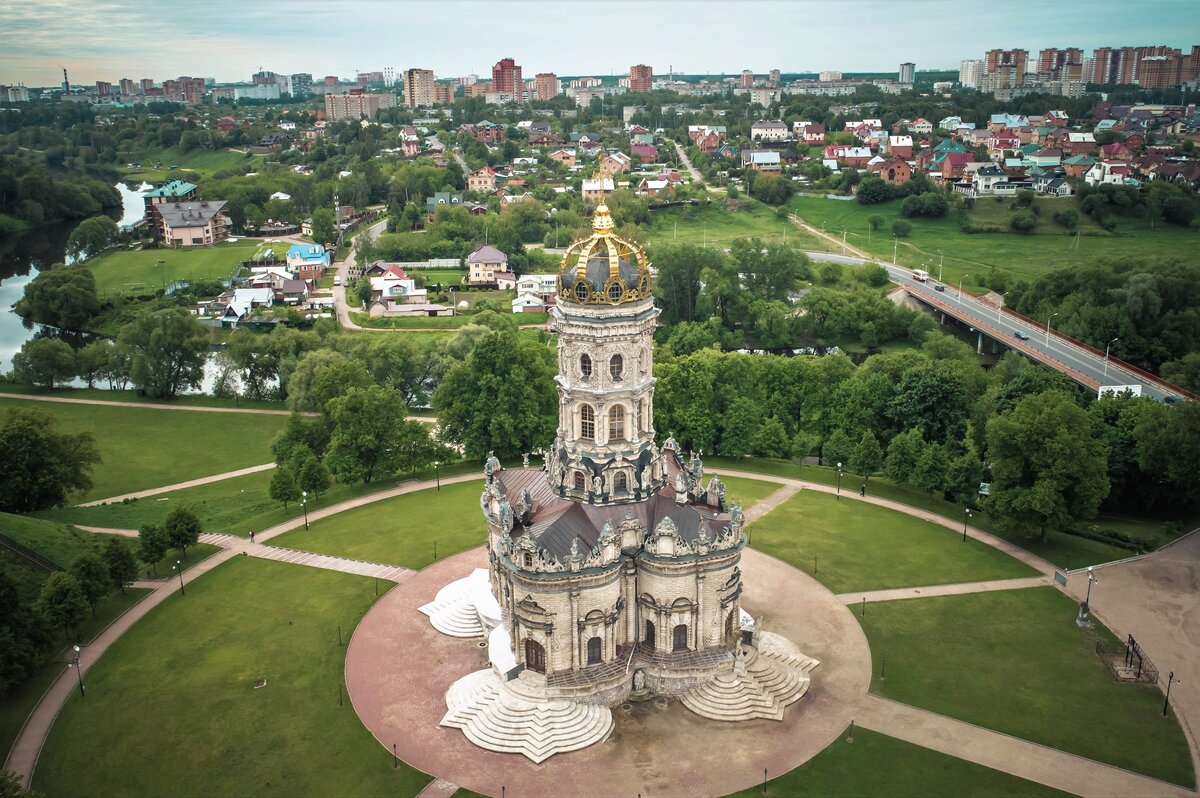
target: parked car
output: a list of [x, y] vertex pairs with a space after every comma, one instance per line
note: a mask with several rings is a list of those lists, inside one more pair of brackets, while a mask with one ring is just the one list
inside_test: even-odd
[[1013, 334], [1018, 339], [1024, 341], [1029, 340], [1029, 337], [1030, 336], [1019, 330], [1015, 330]]

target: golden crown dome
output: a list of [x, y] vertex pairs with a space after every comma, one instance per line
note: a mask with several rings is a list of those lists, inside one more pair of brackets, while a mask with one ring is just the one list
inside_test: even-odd
[[642, 300], [651, 296], [651, 273], [649, 260], [641, 246], [615, 235], [615, 224], [607, 205], [602, 202], [595, 210], [593, 220], [593, 232], [590, 237], [574, 242], [564, 255], [560, 265], [559, 284], [559, 300], [581, 304], [623, 304]]

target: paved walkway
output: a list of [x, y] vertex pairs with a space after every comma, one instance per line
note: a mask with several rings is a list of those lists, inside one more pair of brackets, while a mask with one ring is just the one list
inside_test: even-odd
[[980, 581], [920, 587], [889, 589], [838, 594], [838, 598], [847, 604], [853, 605], [864, 601], [868, 603], [918, 598], [923, 598], [1031, 588], [1053, 585], [1051, 577], [1041, 575], [1032, 577]]
[[120, 502], [126, 499], [137, 499], [225, 480], [269, 470], [275, 468], [274, 462], [222, 473], [174, 484], [82, 503], [75, 506], [82, 507], [87, 507]]
[[1091, 798], [1129, 798], [1136, 796], [1163, 798], [1174, 796], [1195, 798], [1196, 793], [1184, 788], [1061, 751], [869, 694], [863, 698], [856, 709], [855, 723], [870, 729], [918, 745], [1074, 794]]
[[457, 785], [445, 779], [439, 778], [434, 778], [417, 796], [417, 798], [449, 798], [459, 789]]
[[254, 557], [369, 577], [381, 578], [398, 583], [415, 572], [399, 566], [362, 561], [353, 559], [265, 545], [257, 542], [250, 543], [247, 539], [232, 535], [216, 533], [205, 533], [200, 536], [200, 542], [215, 545]]
[[[54, 721], [66, 700], [77, 687], [77, 676], [69, 667], [51, 685], [27, 719], [5, 761], [5, 769], [16, 773], [23, 785], [27, 786], [36, 766], [42, 747]], [[81, 649], [79, 666], [85, 675], [90, 668], [116, 640], [137, 622], [177, 590], [179, 585], [173, 580], [160, 583], [142, 583], [154, 590], [119, 617], [89, 644]], [[234, 556], [236, 552], [227, 549], [201, 561], [186, 571], [187, 578], [194, 579]]]

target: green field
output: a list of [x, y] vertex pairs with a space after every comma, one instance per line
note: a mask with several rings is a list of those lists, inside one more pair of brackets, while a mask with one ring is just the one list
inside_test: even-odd
[[907, 516], [896, 511], [822, 493], [803, 490], [749, 527], [750, 545], [810, 573], [836, 593], [1034, 576], [1033, 568], [973, 539], [964, 543], [958, 534], [941, 526]]
[[870, 604], [860, 621], [869, 638], [875, 670], [871, 690], [892, 699], [1021, 738], [1189, 787], [1195, 783], [1188, 744], [1174, 717], [1162, 718], [1163, 693], [1154, 686], [1115, 683], [1095, 652], [1096, 640], [1115, 640], [1106, 629], [1081, 630], [1075, 625], [1076, 603], [1051, 587]]
[[[781, 488], [782, 486], [776, 483], [739, 477], [730, 477], [717, 474], [726, 487], [726, 498], [727, 504], [731, 505], [736, 502], [746, 511], [763, 499], [769, 496]], [[713, 474], [710, 470], [709, 475]]]
[[[971, 525], [1010, 542], [1062, 568], [1076, 568], [1121, 559], [1134, 554], [1132, 550], [1060, 532], [1051, 532], [1045, 542], [1018, 532], [999, 528], [986, 512], [976, 512], [971, 519]], [[712, 468], [742, 470], [793, 478], [833, 486], [837, 484], [837, 471], [830, 467], [800, 464], [796, 462], [763, 458], [735, 458], [711, 457], [705, 461]], [[893, 500], [948, 518], [957, 524], [963, 521], [963, 508], [939, 497], [930, 499], [927, 493], [907, 485], [897, 484], [879, 476], [871, 478], [867, 489], [870, 495]], [[843, 488], [853, 493], [862, 480], [856, 475], [847, 474], [843, 478]], [[1109, 526], [1105, 520], [1087, 523], [1104, 528]], [[1154, 524], [1162, 532], [1166, 531], [1162, 524]], [[1120, 529], [1123, 523], [1114, 524], [1113, 529]]]
[[[937, 276], [939, 261], [944, 258], [944, 282], [955, 283], [965, 275], [988, 275], [993, 267], [1029, 279], [1059, 267], [1090, 264], [1100, 257], [1191, 258], [1200, 244], [1200, 233], [1172, 225], [1159, 224], [1152, 230], [1144, 220], [1121, 218], [1115, 235], [1103, 231], [1087, 218], [1082, 216], [1079, 237], [1052, 222], [1049, 217], [1059, 208], [1078, 208], [1074, 199], [1041, 198], [1040, 223], [1031, 235], [1011, 232], [967, 234], [962, 231], [952, 214], [940, 219], [911, 218], [912, 231], [907, 238], [899, 239], [898, 263], [911, 267], [924, 267]], [[900, 218], [900, 200], [874, 205], [805, 196], [792, 198], [788, 206], [810, 224], [838, 237], [845, 228], [848, 242], [890, 263], [893, 253], [892, 221]], [[993, 198], [980, 198], [971, 214], [976, 224], [1007, 227], [1012, 200], [997, 203]], [[876, 214], [886, 219], [881, 229], [869, 235], [868, 218]]]
[[[855, 728], [852, 742], [843, 734], [814, 758], [797, 768], [768, 782], [766, 795], [791, 798], [865, 798], [876, 796], [900, 798], [1053, 798], [1069, 794], [970, 762], [862, 728]], [[763, 795], [761, 786], [734, 793], [732, 798], [757, 798]]]
[[13, 393], [31, 396], [52, 396], [56, 398], [94, 400], [109, 402], [132, 403], [171, 406], [221, 407], [226, 408], [275, 410], [286, 416], [288, 412], [285, 402], [240, 398], [220, 398], [205, 394], [185, 394], [169, 400], [149, 398], [132, 389], [120, 390], [110, 390], [103, 388], [92, 388], [57, 387], [53, 389], [0, 381], [0, 393]]
[[[87, 699], [73, 695], [58, 717], [40, 757], [32, 787], [48, 795], [146, 796], [171, 794], [179, 796], [416, 795], [430, 778], [402, 764], [394, 769], [391, 755], [367, 732], [338, 688], [343, 682], [345, 649], [337, 644], [338, 625], [346, 638], [375, 599], [373, 579], [249, 558], [235, 558], [190, 584], [186, 597], [173, 595], [123, 636], [87, 674]], [[253, 686], [260, 678], [267, 682], [261, 690]]]
[[756, 236], [773, 243], [786, 242], [807, 249], [827, 249], [818, 245], [816, 239], [790, 222], [777, 216], [775, 209], [761, 202], [744, 197], [736, 201], [736, 210], [731, 210], [724, 198], [714, 196], [711, 205], [670, 207], [651, 212], [650, 220], [645, 229], [647, 246], [676, 243], [705, 244], [727, 248], [734, 240]]
[[16, 407], [35, 407], [55, 417], [59, 431], [91, 431], [103, 460], [93, 468], [93, 488], [81, 496], [71, 496], [70, 501], [88, 501], [157, 487], [268, 462], [272, 459], [269, 444], [282, 428], [286, 416], [230, 413], [195, 412], [53, 403], [0, 398], [0, 411]]
[[420, 569], [433, 562], [435, 547], [438, 559], [484, 544], [486, 537], [486, 525], [478, 507], [482, 480], [442, 485], [441, 489], [427, 489], [362, 506], [311, 523], [310, 528], [291, 531], [273, 539], [274, 545], [355, 559]]
[[[118, 165], [126, 180], [147, 180], [152, 182], [162, 180], [174, 172], [194, 173], [193, 177], [206, 177], [220, 171], [258, 168], [263, 162], [262, 156], [251, 156], [225, 149], [217, 150], [194, 149], [182, 155], [174, 147], [143, 152], [136, 157], [129, 156], [129, 160]], [[128, 168], [127, 163], [138, 163], [140, 167]], [[161, 168], [154, 168], [154, 163], [161, 163]]]
[[[113, 251], [88, 260], [85, 265], [95, 273], [98, 294], [103, 297], [113, 295], [137, 295], [152, 294], [177, 280], [206, 281], [228, 280], [238, 264], [252, 257], [261, 247], [260, 241], [239, 241], [235, 243], [221, 243], [206, 247], [178, 249], [167, 248]], [[287, 245], [275, 244], [280, 252], [286, 252]]]
[[[373, 318], [363, 312], [351, 312], [351, 321], [360, 326], [375, 329], [399, 329], [415, 331], [455, 330], [475, 323], [473, 315], [464, 315], [433, 317]], [[513, 315], [519, 325], [545, 325], [549, 320], [548, 312], [532, 312]]]

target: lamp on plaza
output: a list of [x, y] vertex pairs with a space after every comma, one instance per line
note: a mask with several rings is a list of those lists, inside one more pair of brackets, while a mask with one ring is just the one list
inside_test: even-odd
[[840, 498], [840, 485], [843, 472], [843, 463], [838, 461], [837, 466], [837, 498], [841, 499]]
[[302, 491], [302, 508], [304, 513], [305, 529], [308, 530], [309, 528], [309, 524], [307, 514], [307, 491]]
[[1170, 690], [1172, 683], [1181, 683], [1175, 679], [1173, 670], [1169, 674], [1167, 682], [1166, 691], [1163, 708], [1163, 715], [1165, 718], [1168, 712]]
[[1099, 581], [1095, 576], [1093, 567], [1087, 567], [1088, 586], [1084, 602], [1080, 605], [1079, 612], [1076, 622], [1079, 627], [1084, 628], [1090, 628], [1090, 595], [1093, 583]]
[[77, 675], [79, 689], [81, 697], [85, 697], [85, 691], [80, 668], [80, 646], [76, 645], [73, 648], [73, 656], [68, 663], [68, 667], [73, 667]]
[[437, 486], [437, 490], [440, 491], [440, 461], [435, 461], [435, 474]]
[[1104, 367], [1104, 376], [1107, 377], [1107, 370], [1109, 359], [1110, 350], [1111, 344], [1116, 342], [1120, 339], [1115, 337], [1106, 344]]
[[964, 516], [963, 537], [962, 539], [965, 543], [967, 539], [967, 533], [968, 523], [972, 515], [970, 509], [964, 506]]
[[183, 578], [182, 573], [181, 561], [177, 560], [173, 568], [177, 573], [179, 578], [181, 591], [181, 595], [186, 595], [185, 587]]
[[1050, 328], [1051, 322], [1054, 317], [1058, 315], [1058, 312], [1054, 312], [1048, 317], [1046, 325], [1045, 342], [1048, 347], [1049, 343], [1049, 338]]

